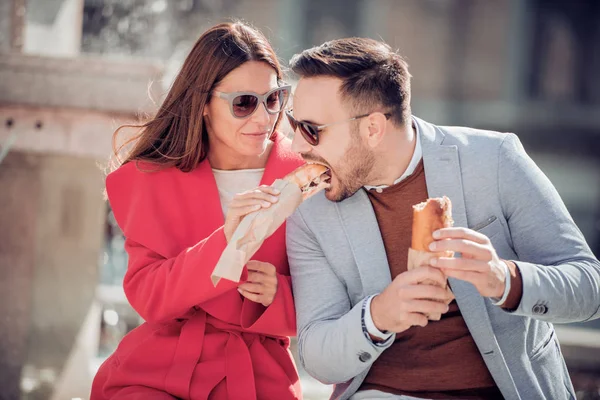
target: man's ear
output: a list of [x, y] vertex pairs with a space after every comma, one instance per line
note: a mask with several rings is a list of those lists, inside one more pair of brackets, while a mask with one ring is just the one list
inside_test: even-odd
[[368, 145], [372, 148], [377, 147], [385, 137], [387, 125], [387, 119], [383, 113], [378, 112], [374, 112], [367, 117], [364, 122], [366, 124], [367, 134], [366, 140]]

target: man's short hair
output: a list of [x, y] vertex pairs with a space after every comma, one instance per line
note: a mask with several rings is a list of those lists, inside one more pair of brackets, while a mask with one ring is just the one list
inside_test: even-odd
[[408, 65], [399, 54], [393, 51], [390, 46], [382, 42], [365, 38], [346, 38], [327, 42], [319, 46], [313, 47], [293, 56], [290, 62], [291, 70], [301, 78], [308, 77], [328, 76], [342, 79], [340, 93], [343, 101], [356, 113], [363, 113], [379, 111], [392, 113], [391, 120], [398, 126], [403, 125], [410, 116], [410, 80], [411, 76], [408, 70]]

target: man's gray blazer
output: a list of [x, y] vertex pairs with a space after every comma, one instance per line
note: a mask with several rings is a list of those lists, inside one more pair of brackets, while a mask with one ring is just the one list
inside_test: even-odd
[[[466, 323], [491, 374], [506, 399], [575, 399], [574, 392], [552, 324], [591, 320], [600, 316], [600, 266], [551, 183], [527, 155], [515, 135], [454, 127], [439, 127], [414, 118], [420, 134], [428, 193], [430, 197], [448, 196], [452, 200], [455, 226], [469, 227], [488, 236], [500, 257], [516, 261], [522, 274], [523, 292], [521, 303], [515, 312], [509, 313], [494, 305], [467, 282], [450, 278], [450, 284]], [[306, 201], [287, 222], [287, 246], [297, 313], [300, 360], [305, 369], [320, 382], [336, 385], [332, 398], [347, 399], [357, 390], [372, 364], [386, 347], [376, 347], [363, 333], [361, 322], [362, 301], [366, 296], [380, 292], [391, 282], [390, 271], [376, 218], [366, 193], [360, 189], [356, 194], [340, 203], [331, 202], [321, 193]]]

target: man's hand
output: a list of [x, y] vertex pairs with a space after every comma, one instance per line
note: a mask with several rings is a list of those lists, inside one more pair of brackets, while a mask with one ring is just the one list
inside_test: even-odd
[[[400, 274], [378, 295], [371, 301], [371, 316], [376, 327], [381, 331], [388, 331], [398, 333], [402, 332], [413, 326], [426, 326], [429, 321], [426, 315], [444, 313], [448, 311], [449, 290], [445, 289], [447, 283], [444, 274], [438, 269], [426, 265]], [[436, 285], [421, 283], [425, 281], [433, 281]]]
[[432, 252], [452, 251], [461, 253], [461, 258], [435, 257], [430, 260], [431, 265], [441, 270], [445, 275], [472, 283], [483, 297], [502, 297], [505, 289], [506, 279], [504, 261], [499, 258], [488, 237], [482, 234], [467, 228], [443, 228], [433, 233], [434, 240], [429, 247]]

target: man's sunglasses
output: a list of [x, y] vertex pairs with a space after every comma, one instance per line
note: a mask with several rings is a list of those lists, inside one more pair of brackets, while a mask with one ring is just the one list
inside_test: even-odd
[[262, 95], [254, 92], [231, 92], [229, 93], [217, 91], [211, 92], [218, 97], [227, 100], [229, 103], [231, 114], [236, 118], [246, 118], [252, 115], [257, 109], [261, 103], [264, 104], [265, 108], [269, 114], [276, 114], [280, 112], [284, 109], [289, 97], [291, 90], [291, 85], [286, 85], [274, 89]]
[[[292, 114], [292, 110], [286, 110], [286, 115], [291, 126], [294, 132], [298, 130], [306, 141], [313, 146], [317, 146], [319, 142], [319, 132], [328, 127], [337, 124], [349, 122], [367, 117], [373, 113], [371, 113], [360, 115], [346, 120], [333, 122], [328, 124], [318, 125], [306, 122], [296, 120]], [[383, 113], [387, 120], [391, 117], [391, 113]]]

